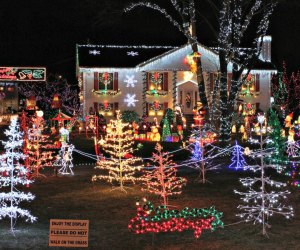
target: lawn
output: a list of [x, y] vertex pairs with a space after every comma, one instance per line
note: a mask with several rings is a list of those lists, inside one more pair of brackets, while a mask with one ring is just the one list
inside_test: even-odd
[[[208, 173], [208, 179], [212, 182], [204, 185], [194, 181], [199, 173], [183, 170], [179, 171], [179, 175], [187, 177], [189, 183], [184, 188], [181, 195], [170, 198], [170, 205], [174, 206], [179, 209], [186, 207], [194, 208], [208, 207], [214, 205], [217, 210], [224, 212], [223, 221], [226, 227], [218, 229], [214, 232], [204, 231], [199, 239], [195, 239], [192, 230], [184, 232], [136, 235], [127, 230], [128, 221], [136, 215], [135, 201], [137, 197], [146, 197], [156, 205], [161, 204], [158, 197], [142, 192], [138, 184], [129, 189], [127, 194], [112, 189], [110, 184], [98, 181], [92, 184], [91, 177], [97, 172], [92, 165], [81, 165], [84, 161], [82, 156], [75, 155], [75, 163], [81, 163], [74, 168], [75, 176], [52, 177], [53, 171], [49, 169], [44, 171], [48, 178], [38, 180], [30, 186], [29, 190], [36, 195], [36, 199], [30, 203], [23, 202], [22, 207], [30, 209], [33, 215], [38, 216], [38, 221], [33, 224], [24, 223], [20, 218], [16, 225], [16, 236], [10, 235], [8, 219], [1, 221], [0, 234], [0, 249], [48, 249], [49, 225], [49, 219], [86, 219], [90, 221], [89, 234], [89, 249], [200, 249], [299, 249], [300, 237], [300, 223], [298, 213], [300, 209], [299, 200], [299, 190], [291, 188], [292, 193], [287, 201], [294, 207], [296, 216], [291, 220], [287, 220], [279, 216], [272, 217], [270, 221], [272, 227], [268, 229], [269, 239], [261, 236], [261, 226], [254, 226], [250, 223], [239, 223], [239, 218], [234, 215], [238, 212], [237, 207], [241, 202], [239, 196], [233, 193], [234, 189], [243, 190], [238, 180], [239, 177], [251, 175], [251, 173], [239, 173], [223, 170]], [[84, 151], [92, 148], [92, 141], [87, 141], [80, 146], [75, 140], [75, 145]], [[283, 180], [285, 179], [272, 173], [272, 177]], [[50, 247], [54, 249], [63, 249], [61, 248]]]

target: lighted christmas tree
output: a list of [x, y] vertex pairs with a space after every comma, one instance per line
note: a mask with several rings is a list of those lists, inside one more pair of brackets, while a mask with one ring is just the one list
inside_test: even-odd
[[164, 117], [162, 121], [163, 122], [162, 133], [162, 137], [163, 141], [166, 141], [168, 136], [171, 136], [171, 130], [169, 120], [168, 121], [167, 117]]
[[182, 190], [182, 186], [186, 184], [186, 179], [182, 177], [177, 177], [176, 174], [177, 171], [175, 167], [177, 165], [170, 159], [171, 155], [166, 152], [161, 151], [163, 150], [161, 145], [157, 142], [155, 149], [158, 153], [153, 153], [152, 160], [154, 165], [154, 169], [147, 171], [145, 175], [141, 178], [145, 179], [145, 184], [147, 188], [143, 190], [153, 193], [160, 196], [163, 200], [163, 205], [166, 206], [168, 205], [168, 196], [174, 195], [181, 194]]
[[31, 179], [36, 178], [43, 177], [47, 177], [39, 172], [46, 166], [51, 167], [54, 160], [53, 154], [54, 155], [53, 149], [54, 147], [52, 143], [49, 139], [49, 135], [44, 133], [44, 126], [43, 111], [37, 111], [35, 116], [32, 119], [31, 127], [27, 131], [27, 141], [26, 143], [27, 147], [26, 151], [28, 155], [28, 166], [31, 172], [30, 177]]
[[203, 183], [210, 182], [206, 178], [206, 172], [210, 170], [214, 170], [219, 168], [221, 164], [215, 164], [214, 159], [217, 155], [221, 155], [226, 151], [222, 150], [220, 152], [220, 148], [215, 147], [212, 143], [214, 142], [214, 137], [209, 137], [215, 134], [209, 130], [208, 124], [203, 127], [194, 127], [194, 128], [190, 137], [190, 142], [192, 142], [188, 148], [192, 154], [190, 158], [187, 161], [183, 162], [183, 165], [199, 170], [199, 176], [196, 181]]
[[106, 131], [105, 142], [102, 146], [102, 149], [111, 156], [107, 159], [98, 161], [97, 164], [96, 169], [99, 169], [108, 171], [108, 175], [94, 175], [91, 180], [95, 181], [98, 179], [103, 179], [108, 181], [112, 183], [113, 181], [118, 183], [121, 190], [126, 192], [124, 184], [129, 181], [134, 183], [138, 178], [135, 177], [134, 174], [143, 167], [142, 164], [142, 160], [132, 155], [134, 150], [133, 147], [134, 142], [132, 139], [132, 135], [130, 131], [127, 123], [122, 122], [120, 111], [117, 111], [117, 115], [116, 120], [111, 120], [108, 126]]
[[27, 221], [34, 222], [36, 219], [36, 217], [32, 216], [28, 210], [19, 207], [20, 202], [25, 201], [31, 201], [36, 197], [30, 193], [26, 193], [19, 190], [19, 186], [17, 189], [17, 185], [29, 185], [32, 181], [28, 180], [27, 175], [27, 169], [19, 162], [25, 159], [25, 155], [22, 153], [20, 153], [23, 143], [22, 136], [23, 136], [19, 129], [19, 125], [16, 118], [13, 118], [10, 125], [8, 130], [5, 131], [5, 135], [9, 138], [7, 142], [2, 142], [6, 151], [4, 154], [0, 155], [0, 187], [2, 192], [0, 194], [0, 219], [7, 217], [9, 217], [11, 222], [10, 225], [10, 229], [13, 233], [16, 221], [19, 217], [23, 218]]
[[244, 186], [250, 189], [246, 192], [234, 191], [238, 194], [242, 196], [242, 200], [247, 204], [243, 205], [239, 205], [238, 208], [242, 211], [237, 215], [245, 219], [246, 222], [261, 223], [262, 225], [262, 231], [263, 235], [267, 236], [267, 228], [269, 227], [268, 218], [276, 214], [285, 216], [288, 219], [293, 216], [293, 208], [280, 203], [280, 199], [285, 199], [289, 192], [290, 191], [275, 191], [270, 188], [274, 187], [278, 188], [286, 186], [286, 184], [281, 182], [275, 181], [265, 175], [266, 168], [277, 168], [272, 164], [270, 165], [266, 164], [265, 157], [271, 157], [272, 153], [272, 149], [263, 149], [263, 145], [265, 142], [262, 138], [262, 125], [264, 121], [264, 116], [258, 116], [258, 120], [260, 124], [260, 148], [261, 149], [250, 155], [255, 159], [259, 159], [259, 163], [255, 165], [250, 165], [245, 167], [245, 170], [250, 170], [260, 173], [260, 177], [253, 177], [241, 178], [240, 181]]
[[282, 165], [284, 165], [287, 159], [286, 154], [286, 138], [282, 136], [281, 131], [282, 127], [281, 126], [278, 118], [274, 110], [270, 108], [270, 113], [269, 117], [268, 124], [271, 128], [271, 131], [268, 136], [269, 138], [267, 145], [267, 148], [272, 148], [273, 152], [272, 156], [268, 158], [269, 162], [276, 165], [277, 167], [277, 171], [280, 172], [282, 171]]
[[244, 169], [246, 163], [244, 158], [243, 155], [243, 148], [239, 145], [238, 144], [236, 140], [235, 142], [235, 146], [233, 148], [233, 157], [231, 159], [231, 163], [228, 167], [232, 169], [232, 168], [236, 170], [243, 169]]

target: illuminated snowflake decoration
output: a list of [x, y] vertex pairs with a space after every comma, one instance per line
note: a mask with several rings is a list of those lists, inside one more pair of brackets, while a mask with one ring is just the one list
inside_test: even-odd
[[128, 84], [125, 86], [128, 87], [133, 87], [133, 88], [135, 87], [135, 83], [137, 83], [137, 80], [134, 79], [134, 75], [128, 75], [130, 76], [126, 75], [126, 80], [123, 81]]
[[94, 55], [100, 55], [100, 51], [98, 50], [89, 50], [89, 54]]
[[130, 56], [135, 57], [133, 56], [138, 56], [139, 54], [140, 53], [133, 51], [127, 52], [127, 55]]
[[138, 100], [134, 98], [136, 98], [136, 94], [126, 94], [126, 98], [124, 100], [125, 103], [127, 103], [127, 107], [135, 107], [135, 102], [138, 102]]

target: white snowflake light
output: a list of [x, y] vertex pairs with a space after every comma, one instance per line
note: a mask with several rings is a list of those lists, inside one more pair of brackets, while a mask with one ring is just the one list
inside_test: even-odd
[[125, 103], [127, 103], [127, 107], [135, 107], [135, 102], [138, 102], [138, 100], [134, 98], [136, 98], [136, 94], [126, 94], [126, 98], [124, 100]]
[[96, 56], [94, 55], [100, 55], [100, 51], [98, 50], [89, 50], [89, 54]]
[[136, 82], [137, 84], [137, 80], [134, 79], [134, 75], [126, 75], [126, 80], [123, 81], [128, 84], [125, 86], [128, 87], [133, 87], [134, 89]]
[[138, 56], [139, 54], [140, 53], [133, 51], [127, 52], [127, 55], [130, 56], [135, 57], [133, 56]]

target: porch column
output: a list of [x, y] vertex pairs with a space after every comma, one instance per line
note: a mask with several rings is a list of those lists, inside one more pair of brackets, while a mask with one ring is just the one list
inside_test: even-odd
[[147, 72], [143, 71], [142, 73], [143, 85], [142, 102], [142, 107], [143, 115], [147, 115], [147, 104], [146, 100], [147, 84]]
[[177, 85], [176, 87], [177, 80], [177, 72], [175, 69], [173, 72], [172, 84], [173, 90], [172, 88], [173, 92], [172, 90], [173, 106], [173, 110], [175, 110], [175, 107], [177, 103]]

